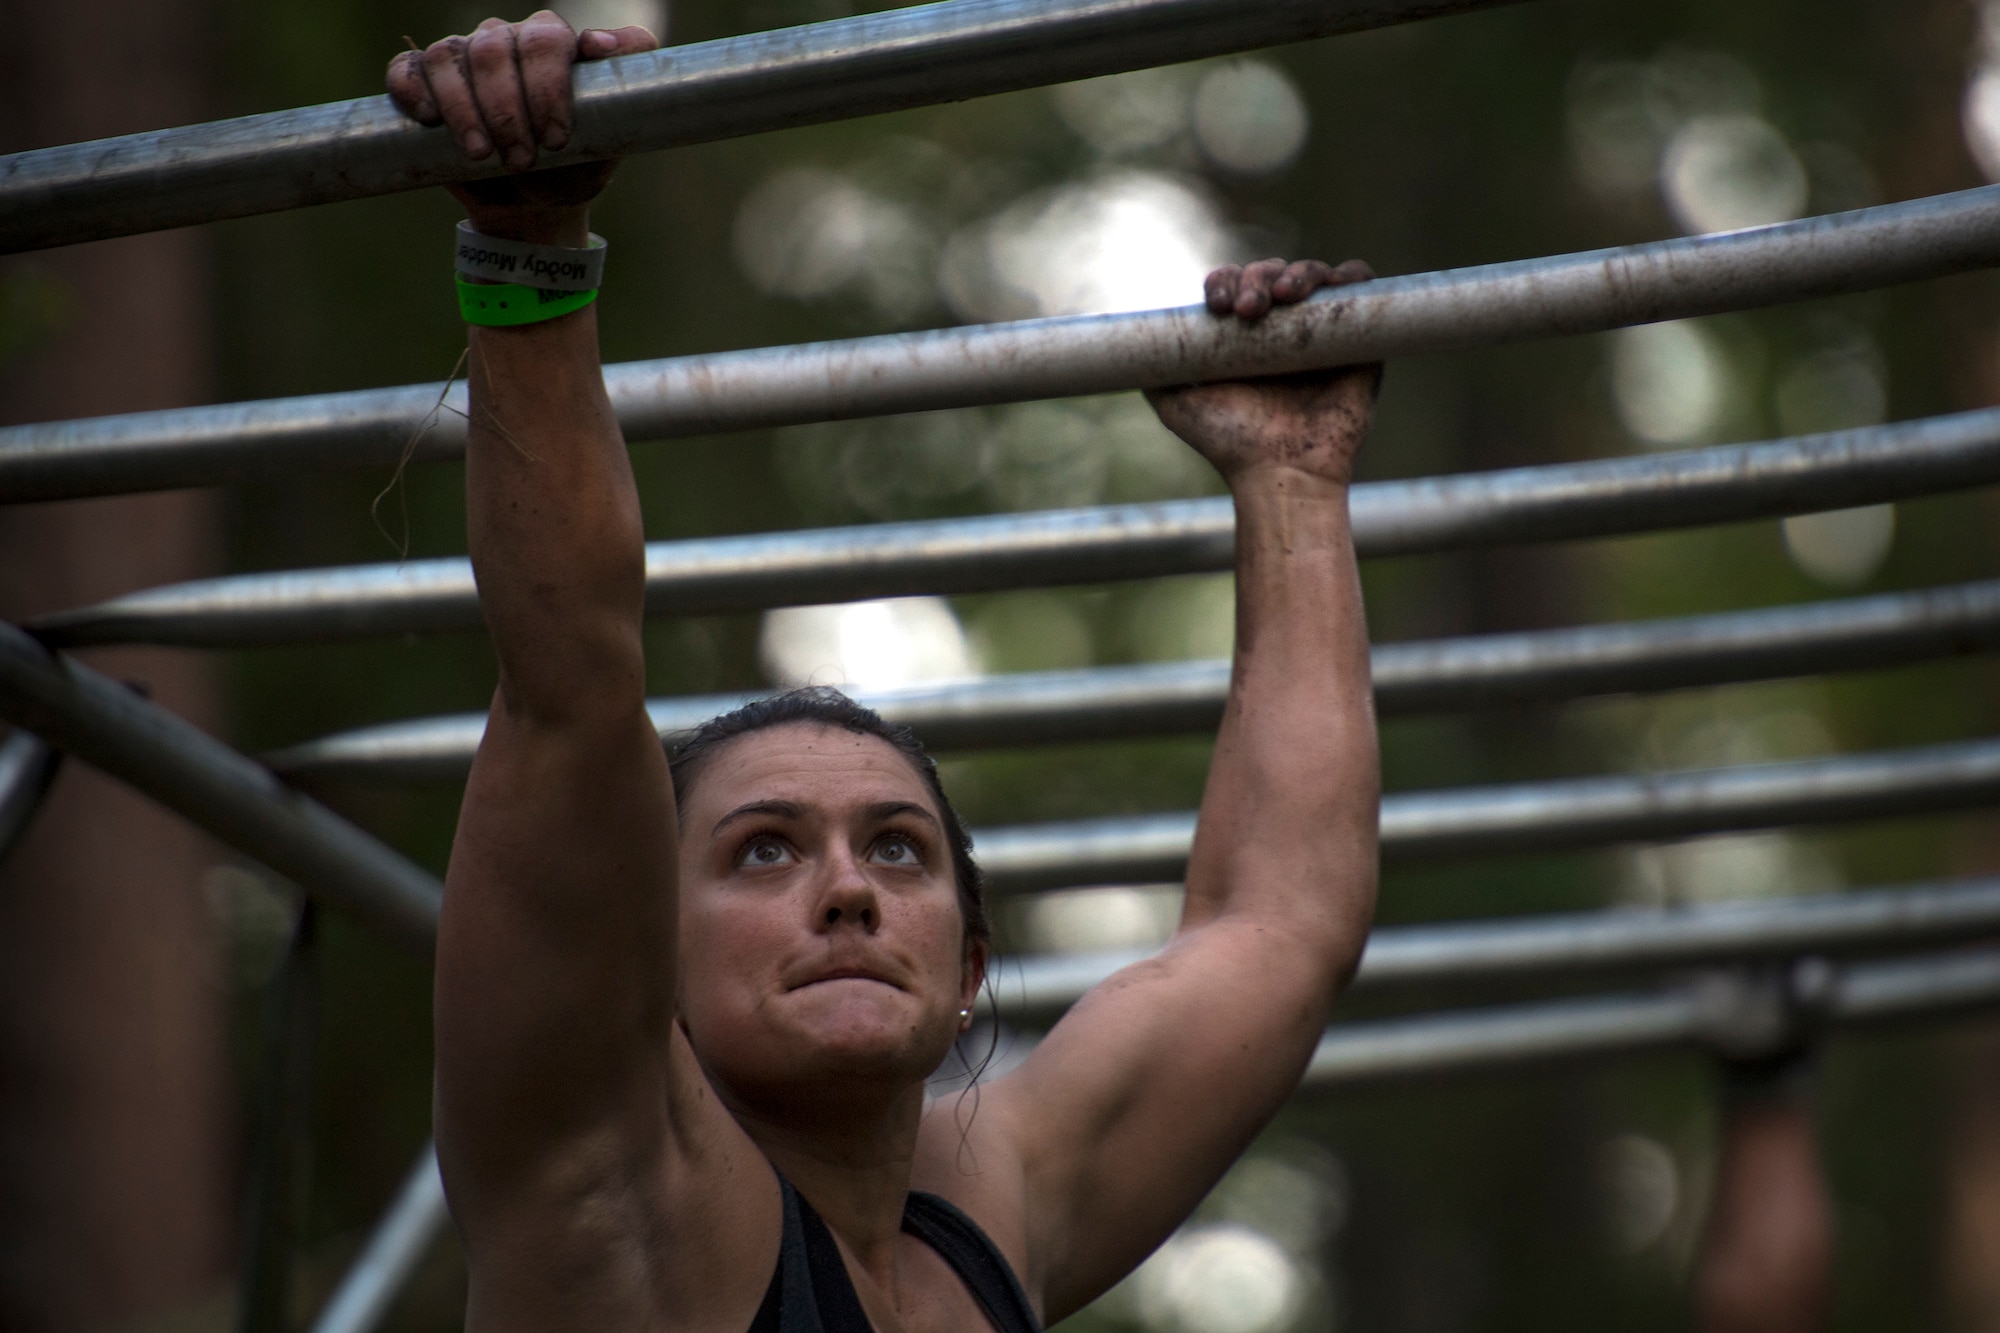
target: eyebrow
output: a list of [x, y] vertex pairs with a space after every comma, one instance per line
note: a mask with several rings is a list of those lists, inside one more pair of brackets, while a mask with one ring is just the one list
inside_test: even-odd
[[899, 801], [878, 803], [867, 807], [865, 814], [869, 820], [878, 822], [902, 815], [913, 815], [934, 829], [941, 828], [939, 821], [929, 810], [916, 803]]
[[[711, 836], [718, 836], [727, 825], [740, 819], [762, 816], [790, 819], [802, 818], [805, 812], [798, 803], [775, 799], [748, 803], [729, 811], [712, 827]], [[938, 820], [929, 810], [913, 802], [892, 801], [875, 803], [865, 808], [864, 817], [871, 822], [879, 822], [904, 815], [913, 816], [935, 829], [941, 828]]]
[[712, 837], [720, 833], [725, 826], [740, 819], [756, 816], [771, 816], [787, 819], [797, 819], [804, 814], [803, 808], [794, 802], [779, 800], [766, 800], [746, 804], [732, 810], [719, 819], [711, 831]]

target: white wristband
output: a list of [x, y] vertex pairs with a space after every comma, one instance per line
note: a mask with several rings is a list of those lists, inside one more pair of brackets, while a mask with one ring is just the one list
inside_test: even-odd
[[467, 220], [457, 223], [455, 269], [459, 275], [553, 291], [573, 292], [600, 288], [607, 245], [603, 238], [591, 232], [589, 248], [556, 247], [491, 237], [476, 232]]

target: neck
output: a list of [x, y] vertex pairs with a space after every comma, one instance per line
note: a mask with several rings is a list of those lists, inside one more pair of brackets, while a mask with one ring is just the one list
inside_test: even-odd
[[925, 1090], [920, 1082], [882, 1098], [831, 1099], [822, 1085], [810, 1099], [778, 1105], [748, 1106], [729, 1099], [734, 1117], [776, 1168], [804, 1195], [853, 1257], [885, 1291], [896, 1290], [894, 1256], [909, 1188]]

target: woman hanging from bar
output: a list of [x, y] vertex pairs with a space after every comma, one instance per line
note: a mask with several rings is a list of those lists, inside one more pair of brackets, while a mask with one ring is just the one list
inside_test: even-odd
[[[460, 295], [470, 328], [469, 534], [483, 610], [500, 658], [500, 680], [452, 852], [436, 965], [437, 1148], [470, 1267], [471, 1329], [1029, 1330], [1068, 1316], [1122, 1278], [1179, 1224], [1291, 1093], [1364, 942], [1374, 899], [1378, 784], [1365, 628], [1346, 510], [1352, 459], [1370, 424], [1378, 367], [1158, 393], [1159, 416], [1222, 472], [1237, 513], [1237, 633], [1231, 690], [1203, 801], [1179, 929], [1159, 956], [1118, 973], [1076, 1005], [1011, 1073], [930, 1102], [924, 1084], [969, 1025], [988, 959], [985, 910], [967, 839], [930, 762], [907, 735], [828, 691], [781, 696], [708, 725], [668, 763], [643, 706], [641, 521], [625, 448], [600, 378], [588, 203], [611, 175], [606, 164], [523, 173], [570, 134], [570, 64], [653, 47], [643, 29], [581, 34], [547, 11], [399, 57], [388, 79], [400, 106], [517, 173], [461, 187]], [[1217, 318], [1253, 320], [1324, 285], [1367, 277], [1365, 266], [1269, 261], [1210, 275], [1206, 297]]]

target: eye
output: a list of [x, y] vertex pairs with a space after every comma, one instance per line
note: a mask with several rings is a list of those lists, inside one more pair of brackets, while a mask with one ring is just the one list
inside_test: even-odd
[[913, 839], [901, 834], [889, 834], [878, 840], [874, 848], [874, 858], [885, 864], [901, 867], [918, 867], [922, 861], [921, 851]]
[[780, 839], [772, 836], [757, 836], [746, 842], [737, 855], [738, 867], [759, 868], [780, 866], [789, 863], [793, 858], [790, 848]]

